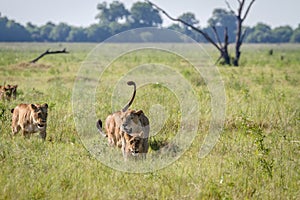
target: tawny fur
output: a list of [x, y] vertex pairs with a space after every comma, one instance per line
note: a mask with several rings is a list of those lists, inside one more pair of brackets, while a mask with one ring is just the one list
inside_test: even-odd
[[106, 119], [105, 124], [105, 128], [106, 132], [103, 132], [102, 127], [102, 121], [98, 119], [97, 127], [102, 135], [108, 137], [108, 143], [112, 146], [116, 146], [122, 149], [122, 152], [125, 159], [131, 156], [137, 156], [142, 155], [144, 158], [148, 151], [148, 147], [149, 147], [148, 143], [149, 131], [149, 120], [144, 114], [142, 110], [137, 111], [133, 110], [127, 110], [133, 102], [136, 92], [136, 86], [134, 82], [128, 82], [128, 85], [134, 85], [134, 91], [131, 99], [125, 107], [120, 111], [110, 114]]
[[46, 104], [20, 104], [10, 111], [13, 113], [12, 118], [12, 134], [15, 135], [21, 130], [22, 134], [24, 137], [28, 137], [32, 134], [38, 132], [40, 133], [41, 138], [45, 140], [46, 136], [47, 121], [47, 117], [48, 105]]

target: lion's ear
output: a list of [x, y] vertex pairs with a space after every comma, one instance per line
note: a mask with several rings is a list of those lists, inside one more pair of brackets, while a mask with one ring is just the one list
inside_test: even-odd
[[139, 115], [143, 114], [143, 111], [141, 110], [139, 110], [135, 112], [137, 113], [135, 114]]
[[46, 103], [45, 103], [41, 106], [47, 108], [48, 108], [48, 104]]
[[36, 111], [38, 108], [33, 104], [30, 105], [30, 106], [32, 110]]

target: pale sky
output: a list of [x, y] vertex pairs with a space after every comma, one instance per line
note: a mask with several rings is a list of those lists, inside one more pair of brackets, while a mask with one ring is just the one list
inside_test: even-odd
[[[81, 26], [86, 27], [97, 22], [95, 18], [98, 12], [96, 8], [98, 3], [103, 2], [102, 0], [0, 0], [0, 11], [2, 16], [6, 16], [24, 25], [28, 22], [31, 22], [36, 25], [42, 25], [50, 21], [55, 23], [64, 22], [70, 25]], [[253, 26], [260, 22], [270, 25], [272, 28], [283, 25], [289, 25], [295, 28], [300, 24], [300, 0], [256, 0], [245, 22], [245, 25]], [[200, 24], [202, 27], [207, 25], [207, 21], [211, 16], [214, 8], [227, 8], [224, 0], [180, 0], [176, 1], [172, 0], [153, 0], [151, 1], [163, 8], [172, 16], [177, 17], [181, 14], [188, 11], [193, 12], [198, 20], [200, 20]], [[132, 4], [138, 0], [122, 0], [128, 10]], [[232, 4], [233, 8], [237, 0], [229, 0]], [[164, 18], [164, 25], [172, 23]], [[114, 0], [107, 0], [108, 4]]]

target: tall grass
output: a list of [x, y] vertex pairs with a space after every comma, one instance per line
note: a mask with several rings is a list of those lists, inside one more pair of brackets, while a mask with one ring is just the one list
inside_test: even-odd
[[[300, 140], [299, 131], [300, 107], [299, 103], [300, 55], [299, 45], [244, 45], [240, 68], [219, 66], [226, 90], [226, 119], [224, 129], [217, 144], [209, 155], [202, 159], [198, 158], [199, 150], [208, 131], [211, 117], [210, 94], [202, 78], [195, 75], [195, 70], [186, 62], [175, 56], [148, 51], [127, 55], [112, 63], [103, 76], [101, 87], [97, 87], [97, 115], [103, 119], [111, 112], [111, 95], [117, 82], [122, 74], [142, 62], [158, 62], [169, 63], [191, 83], [199, 102], [200, 121], [197, 136], [188, 150], [176, 162], [165, 168], [151, 173], [139, 174], [126, 173], [114, 170], [102, 164], [85, 149], [77, 133], [72, 112], [72, 90], [78, 69], [88, 52], [93, 48], [95, 44], [42, 44], [22, 43], [8, 44], [2, 43], [0, 47], [1, 58], [0, 63], [0, 83], [19, 84], [17, 100], [0, 102], [0, 199], [170, 199], [299, 199], [299, 156]], [[150, 109], [151, 105], [158, 104], [164, 106], [167, 111], [163, 130], [150, 139], [150, 153], [155, 153], [159, 145], [169, 141], [177, 130], [180, 119], [178, 111], [179, 105], [175, 96], [164, 87], [157, 85], [149, 85], [139, 89], [133, 107], [142, 109], [151, 117]], [[10, 132], [11, 116], [10, 109], [22, 102], [26, 103], [49, 103], [48, 134], [45, 143], [35, 136], [25, 140], [22, 136], [11, 137]], [[45, 57], [35, 65], [25, 63], [49, 48], [66, 47], [72, 54]], [[215, 58], [217, 54], [209, 48], [209, 53]], [[274, 55], [267, 55], [270, 49], [274, 49]]]

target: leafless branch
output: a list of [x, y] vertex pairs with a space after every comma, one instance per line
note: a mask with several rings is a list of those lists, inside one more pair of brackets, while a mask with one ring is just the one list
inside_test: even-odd
[[[225, 2], [228, 8], [231, 12], [235, 14], [235, 13], [228, 1], [229, 0], [225, 0]], [[238, 0], [239, 2], [241, 1], [239, 0]]]
[[204, 36], [206, 40], [210, 42], [213, 45], [220, 51], [222, 51], [222, 47], [218, 45], [218, 44], [214, 42], [212, 38], [206, 33], [204, 32], [200, 29], [196, 27], [191, 24], [190, 24], [183, 20], [178, 18], [175, 18], [170, 15], [164, 10], [155, 4], [148, 0], [145, 0], [146, 2], [156, 9], [161, 12], [167, 17], [171, 20], [174, 21], [180, 22], [185, 25], [196, 31]]
[[66, 48], [62, 49], [64, 50], [56, 51], [50, 51], [50, 49], [47, 50], [39, 56], [31, 61], [29, 62], [31, 63], [35, 63], [39, 60], [46, 55], [51, 54], [59, 54], [63, 53], [66, 54], [70, 52], [66, 51]]
[[243, 22], [246, 18], [251, 8], [255, 1], [256, 0], [252, 0], [249, 5], [243, 17], [242, 16], [242, 20]]
[[218, 32], [217, 34], [217, 30], [215, 26], [212, 26], [213, 31], [216, 39], [218, 42], [220, 47], [222, 47], [222, 45]]
[[220, 56], [219, 57], [215, 63], [215, 65], [217, 65], [223, 57], [222, 55]]

